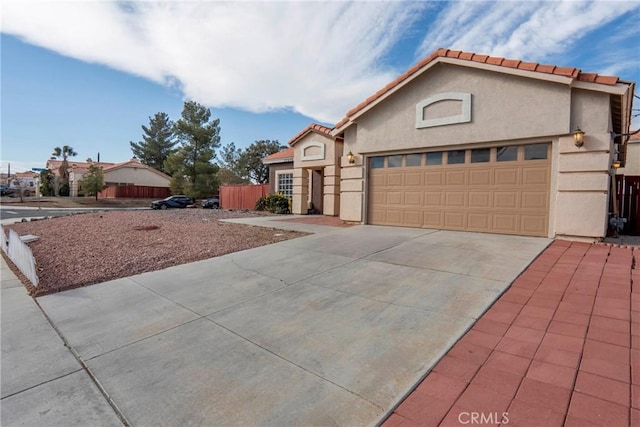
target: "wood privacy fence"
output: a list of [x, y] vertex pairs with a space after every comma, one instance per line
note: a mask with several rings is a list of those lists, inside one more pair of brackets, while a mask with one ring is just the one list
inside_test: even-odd
[[260, 184], [258, 185], [225, 185], [220, 187], [220, 204], [223, 209], [243, 209], [254, 210], [257, 200], [269, 192], [269, 184]]
[[145, 198], [162, 199], [171, 195], [171, 190], [167, 187], [139, 186], [135, 185], [118, 186], [113, 185], [109, 185], [97, 196], [100, 198]]
[[618, 210], [620, 217], [628, 219], [621, 234], [632, 235], [640, 235], [640, 176], [636, 176], [616, 175], [617, 183], [617, 192]]

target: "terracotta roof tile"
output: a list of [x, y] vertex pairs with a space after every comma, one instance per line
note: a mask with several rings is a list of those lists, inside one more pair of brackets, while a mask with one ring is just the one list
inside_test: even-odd
[[539, 64], [536, 70], [538, 72], [553, 74], [555, 69], [557, 68], [557, 67], [553, 65], [549, 65]]
[[476, 62], [486, 63], [486, 62], [489, 57], [488, 55], [484, 55], [474, 54], [472, 58], [471, 59]]
[[536, 71], [536, 70], [539, 65], [538, 63], [528, 62], [520, 62], [518, 68], [525, 70], [532, 71]]
[[292, 147], [288, 148], [278, 152], [265, 157], [261, 160], [265, 161], [281, 159], [292, 158], [294, 155], [294, 150]]
[[502, 65], [504, 58], [498, 57], [488, 57], [486, 62], [487, 64], [498, 65]]
[[[581, 81], [589, 82], [607, 85], [614, 85], [618, 83], [619, 78], [614, 76], [601, 76], [595, 73], [582, 73], [579, 69], [572, 67], [558, 67], [553, 65], [549, 65], [491, 56], [440, 48], [435, 51], [414, 65], [398, 77], [371, 96], [347, 112], [346, 116], [335, 125], [335, 128], [339, 128], [348, 122], [349, 118], [377, 100], [437, 58], [442, 57], [451, 58], [519, 69], [523, 70], [576, 78]], [[293, 141], [300, 137], [307, 130], [305, 130], [291, 140]]]
[[[333, 129], [316, 123], [312, 123], [296, 135], [289, 141], [289, 145], [291, 145], [308, 133], [311, 132], [316, 132], [327, 136], [332, 138], [331, 132]], [[364, 102], [359, 105], [366, 105]], [[344, 120], [347, 118], [343, 119]]]
[[614, 85], [618, 83], [619, 79], [618, 77], [614, 76], [605, 76], [597, 75], [595, 81], [596, 83], [610, 85]]
[[502, 63], [501, 65], [506, 67], [513, 68], [518, 68], [521, 62], [522, 61], [510, 59], [505, 59]]

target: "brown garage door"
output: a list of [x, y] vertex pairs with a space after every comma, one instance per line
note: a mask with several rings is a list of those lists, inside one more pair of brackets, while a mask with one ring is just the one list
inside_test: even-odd
[[549, 218], [550, 168], [550, 143], [418, 153], [370, 157], [369, 165], [368, 223], [378, 225], [389, 225], [539, 236], [547, 236]]

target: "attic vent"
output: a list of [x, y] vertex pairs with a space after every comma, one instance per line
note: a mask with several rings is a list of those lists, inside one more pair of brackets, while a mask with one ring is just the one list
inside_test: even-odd
[[471, 93], [449, 92], [434, 95], [423, 100], [416, 104], [416, 129], [453, 124], [471, 122]]

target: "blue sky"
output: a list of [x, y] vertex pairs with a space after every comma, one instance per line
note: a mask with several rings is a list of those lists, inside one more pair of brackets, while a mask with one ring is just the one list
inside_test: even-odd
[[403, 2], [271, 2], [201, 2], [3, 0], [1, 21], [1, 130], [0, 172], [6, 172], [8, 162], [13, 172], [43, 166], [55, 146], [70, 145], [78, 152], [77, 161], [100, 155], [101, 161], [122, 162], [132, 157], [129, 141], [139, 141], [149, 117], [161, 110], [178, 120], [184, 100], [193, 99], [211, 108], [213, 117], [220, 118], [222, 144], [232, 142], [243, 148], [258, 139], [278, 139], [283, 144], [312, 121], [332, 126], [350, 109], [425, 56], [440, 47], [577, 68], [640, 83], [640, 2], [601, 1]]

